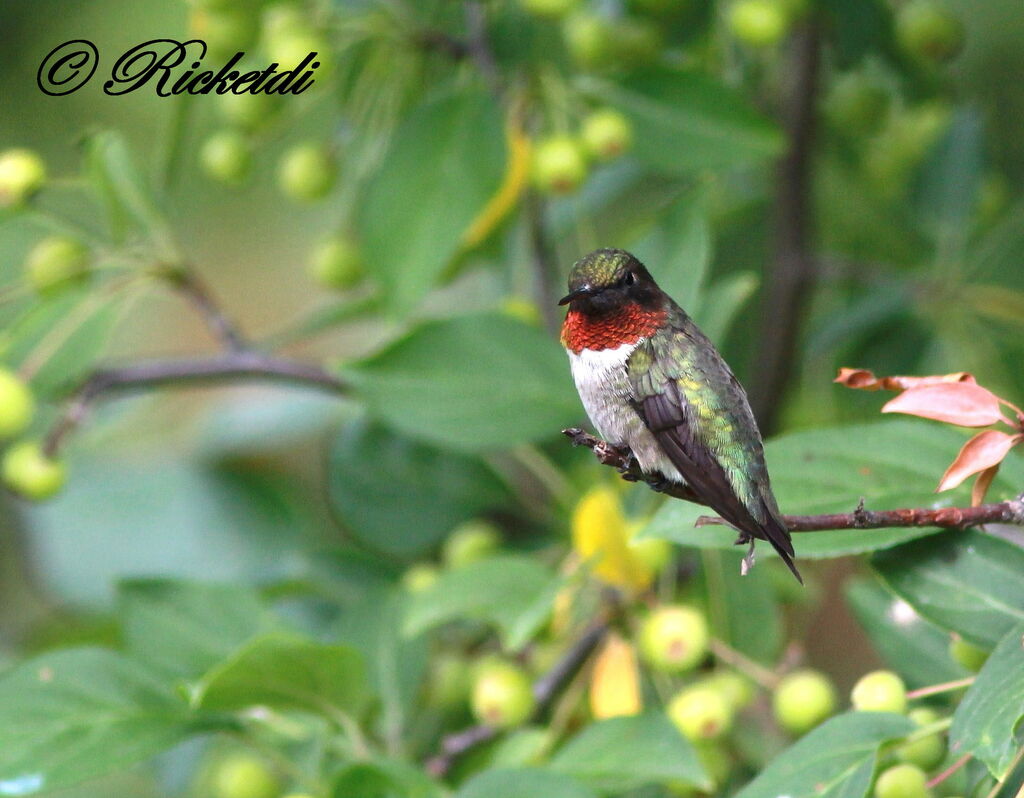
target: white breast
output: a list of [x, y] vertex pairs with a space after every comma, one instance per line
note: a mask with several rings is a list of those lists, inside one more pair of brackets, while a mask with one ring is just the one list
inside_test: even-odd
[[629, 447], [645, 472], [659, 472], [670, 480], [685, 482], [678, 471], [664, 455], [660, 447], [630, 403], [633, 398], [633, 391], [628, 379], [626, 366], [628, 359], [640, 341], [632, 344], [625, 344], [613, 349], [592, 350], [584, 349], [577, 353], [567, 350], [575, 383], [586, 412], [600, 435], [607, 441], [617, 446]]

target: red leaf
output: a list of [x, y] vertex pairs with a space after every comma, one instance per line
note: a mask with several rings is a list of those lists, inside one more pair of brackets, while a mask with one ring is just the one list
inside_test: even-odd
[[1024, 436], [1020, 435], [1011, 435], [995, 430], [989, 430], [978, 433], [966, 442], [941, 479], [937, 491], [943, 491], [956, 487], [971, 475], [988, 470], [999, 465], [1006, 455]]
[[972, 488], [971, 506], [976, 506], [981, 505], [989, 487], [999, 469], [999, 463], [980, 472]]
[[960, 426], [975, 427], [986, 426], [1006, 420], [1000, 411], [1000, 400], [996, 395], [976, 384], [967, 382], [924, 385], [908, 389], [882, 406], [882, 413], [903, 413], [945, 422]]
[[950, 383], [976, 383], [974, 376], [965, 372], [960, 372], [943, 375], [932, 375], [919, 377], [911, 376], [898, 376], [876, 377], [871, 370], [842, 367], [834, 381], [849, 388], [874, 391], [882, 389], [896, 391], [901, 391], [928, 385], [938, 385]]

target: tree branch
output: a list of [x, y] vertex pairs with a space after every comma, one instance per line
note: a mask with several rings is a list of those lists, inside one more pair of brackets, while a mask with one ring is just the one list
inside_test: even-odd
[[[1012, 524], [1024, 527], [1024, 494], [1012, 500], [970, 507], [928, 508], [906, 508], [876, 511], [865, 510], [862, 500], [856, 509], [849, 513], [810, 515], [783, 515], [790, 532], [810, 532], [849, 529], [876, 529], [898, 527], [923, 527], [962, 528], [991, 523]], [[665, 485], [644, 474], [631, 454], [623, 451], [578, 428], [570, 428], [562, 431], [576, 445], [592, 449], [599, 463], [617, 468], [625, 479], [632, 481], [643, 481], [669, 496], [699, 504], [706, 504], [687, 487], [674, 484]], [[696, 521], [698, 526], [727, 523], [722, 518], [703, 516]]]
[[783, 112], [788, 148], [778, 167], [776, 200], [775, 254], [766, 271], [761, 302], [760, 344], [750, 386], [751, 404], [762, 429], [768, 434], [774, 429], [782, 397], [790, 381], [795, 365], [795, 351], [807, 302], [815, 277], [815, 263], [811, 250], [813, 226], [812, 193], [812, 160], [815, 129], [821, 43], [820, 23], [812, 15], [793, 35], [788, 89]]
[[[610, 627], [610, 618], [602, 617], [591, 624], [574, 644], [552, 668], [534, 683], [533, 692], [536, 703], [534, 714], [535, 719], [545, 714], [558, 697], [583, 667], [604, 639]], [[426, 768], [434, 777], [441, 778], [449, 772], [456, 760], [474, 748], [497, 737], [501, 730], [487, 725], [476, 725], [447, 736], [441, 741], [441, 752], [427, 762]]]
[[228, 350], [237, 352], [249, 348], [245, 337], [236, 325], [230, 321], [220, 308], [205, 284], [190, 267], [170, 268], [159, 273], [163, 278], [195, 307], [216, 339]]
[[561, 316], [557, 303], [559, 296], [555, 278], [558, 268], [556, 255], [546, 227], [544, 202], [534, 191], [528, 190], [524, 197], [525, 208], [529, 233], [529, 241], [536, 286], [537, 299], [545, 325], [550, 332], [557, 334], [561, 326]]
[[199, 359], [153, 360], [97, 371], [87, 378], [73, 394], [65, 408], [52, 427], [44, 442], [44, 450], [50, 456], [56, 455], [65, 439], [81, 422], [95, 403], [109, 394], [130, 392], [152, 387], [179, 386], [234, 380], [274, 381], [299, 385], [338, 394], [347, 393], [348, 385], [319, 366], [251, 351], [234, 351], [225, 354]]

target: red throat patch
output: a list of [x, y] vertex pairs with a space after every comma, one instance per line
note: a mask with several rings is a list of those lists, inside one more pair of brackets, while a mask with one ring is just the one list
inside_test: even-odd
[[569, 311], [562, 326], [561, 341], [564, 347], [577, 354], [584, 349], [597, 351], [616, 348], [624, 344], [632, 344], [655, 333], [665, 322], [668, 313], [665, 309], [647, 310], [634, 304], [625, 306], [612, 314], [598, 317], [589, 316], [579, 311]]

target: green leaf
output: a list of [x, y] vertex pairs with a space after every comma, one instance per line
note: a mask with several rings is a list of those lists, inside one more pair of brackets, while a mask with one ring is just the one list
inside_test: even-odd
[[637, 136], [633, 151], [641, 161], [665, 173], [678, 174], [732, 166], [765, 160], [782, 152], [782, 138], [775, 125], [752, 108], [740, 94], [700, 72], [657, 68], [628, 77], [619, 84], [586, 79], [582, 85], [585, 91], [620, 109], [642, 135]]
[[[875, 510], [914, 507], [950, 506], [966, 499], [966, 490], [943, 493], [937, 498], [933, 492], [937, 481], [964, 442], [963, 435], [949, 427], [912, 420], [883, 421], [860, 425], [798, 431], [769, 441], [764, 447], [773, 487], [783, 513], [795, 515], [852, 512], [862, 496], [868, 509]], [[798, 559], [842, 556], [888, 548], [912, 539], [935, 534], [939, 529], [922, 527], [867, 530], [842, 530], [793, 535]], [[647, 536], [662, 537], [687, 545], [703, 548], [732, 548], [736, 532], [726, 527], [693, 527], [698, 516], [710, 514], [707, 508], [680, 501], [666, 501], [643, 533]], [[993, 493], [1013, 488], [1006, 475], [1000, 474], [994, 482]], [[761, 545], [758, 556], [775, 556], [769, 547]]]
[[335, 798], [438, 798], [443, 794], [440, 788], [425, 775], [423, 771], [403, 762], [392, 760], [377, 760], [370, 762], [363, 762], [345, 766], [334, 778], [331, 795]]
[[261, 632], [268, 631], [270, 620], [257, 593], [246, 587], [160, 579], [141, 579], [122, 582], [118, 588], [120, 613], [125, 647], [135, 658], [164, 673], [183, 678], [197, 677], [226, 658], [240, 645]]
[[777, 757], [751, 782], [737, 794], [736, 798], [777, 798], [784, 795], [794, 798], [863, 798], [869, 787], [879, 748], [884, 743], [904, 736], [914, 730], [914, 724], [906, 717], [889, 713], [864, 713], [850, 712], [832, 718], [806, 735]]
[[778, 600], [769, 573], [762, 569], [753, 569], [745, 577], [741, 573], [741, 553], [705, 551], [702, 559], [709, 597], [708, 612], [714, 632], [731, 646], [757, 661], [768, 664], [775, 664], [784, 639]]
[[699, 326], [712, 341], [722, 343], [739, 313], [757, 290], [760, 278], [753, 272], [740, 272], [717, 280], [703, 291], [698, 310], [693, 315]]
[[45, 360], [32, 379], [33, 389], [44, 395], [51, 395], [71, 388], [94, 368], [97, 360], [103, 355], [121, 315], [122, 308], [117, 302], [102, 298], [98, 302], [96, 294], [87, 294], [49, 329], [46, 336], [40, 339], [40, 346], [46, 354]]
[[366, 259], [396, 311], [403, 312], [414, 306], [435, 284], [460, 249], [463, 234], [496, 191], [503, 177], [505, 162], [505, 140], [500, 112], [494, 99], [483, 90], [462, 91], [425, 104], [411, 114], [397, 132], [378, 172], [369, 180], [363, 201], [357, 204], [357, 220]]
[[680, 782], [709, 791], [712, 785], [704, 771], [691, 744], [683, 738], [664, 714], [651, 712], [636, 716], [613, 718], [590, 724], [565, 744], [551, 759], [550, 767], [554, 770], [576, 778], [603, 793], [621, 793], [655, 783]]
[[984, 762], [997, 779], [1005, 778], [1024, 742], [1024, 729], [1020, 728], [1020, 722], [1024, 714], [1024, 622], [1007, 632], [988, 659], [956, 710], [950, 734], [951, 748], [959, 753], [970, 753]]
[[845, 590], [847, 602], [882, 658], [901, 675], [911, 689], [950, 681], [968, 676], [967, 671], [952, 660], [948, 652], [949, 635], [916, 613], [905, 601], [890, 594], [874, 579], [857, 579], [847, 583]]
[[351, 381], [373, 415], [411, 437], [470, 451], [506, 448], [551, 436], [581, 415], [568, 364], [558, 344], [535, 328], [500, 314], [460, 317], [423, 324], [401, 340], [368, 359], [343, 369], [342, 376]]
[[456, 798], [596, 798], [596, 794], [586, 787], [565, 775], [534, 768], [520, 768], [518, 769], [490, 769], [476, 775], [468, 780], [455, 794]]
[[0, 795], [30, 795], [83, 781], [143, 760], [174, 745], [197, 728], [187, 706], [142, 666], [108, 649], [82, 648], [45, 654], [25, 662], [0, 676]]
[[178, 259], [175, 245], [168, 225], [154, 198], [151, 190], [137, 164], [123, 135], [116, 131], [104, 131], [91, 136], [86, 143], [86, 161], [91, 178], [106, 206], [112, 234], [116, 239], [123, 240], [128, 227], [132, 225], [144, 232], [156, 246], [160, 256], [174, 262]]
[[891, 589], [909, 603], [922, 615], [941, 627], [958, 633], [974, 644], [990, 650], [1015, 625], [1024, 620], [1024, 549], [976, 530], [950, 531], [925, 541], [914, 542], [874, 556], [872, 564]]
[[332, 443], [329, 464], [329, 497], [337, 515], [361, 543], [374, 549], [405, 557], [420, 555], [434, 546], [460, 522], [506, 504], [509, 497], [499, 479], [480, 458], [446, 451], [393, 434], [379, 425], [357, 420], [345, 426]]
[[518, 649], [529, 640], [550, 614], [553, 602], [562, 580], [533, 559], [524, 556], [504, 555], [490, 558], [443, 573], [435, 584], [414, 596], [406, 617], [405, 630], [407, 634], [414, 634], [453, 620], [470, 619], [492, 624], [500, 630], [505, 646], [511, 650]]
[[239, 711], [254, 706], [263, 705], [278, 709], [296, 709], [310, 711], [334, 719], [341, 715], [355, 715], [365, 704], [369, 696], [363, 659], [357, 650], [349, 646], [323, 644], [292, 637], [274, 635], [255, 639], [228, 660], [207, 673], [197, 685], [193, 700], [194, 706], [209, 710]]
[[401, 633], [409, 596], [402, 587], [368, 589], [358, 602], [346, 605], [340, 615], [335, 631], [337, 639], [358, 649], [362, 654], [368, 668], [370, 682], [375, 693], [380, 696], [382, 707], [380, 720], [385, 739], [397, 743], [403, 739], [409, 717], [413, 712], [427, 666], [428, 642], [424, 635], [407, 636]]

